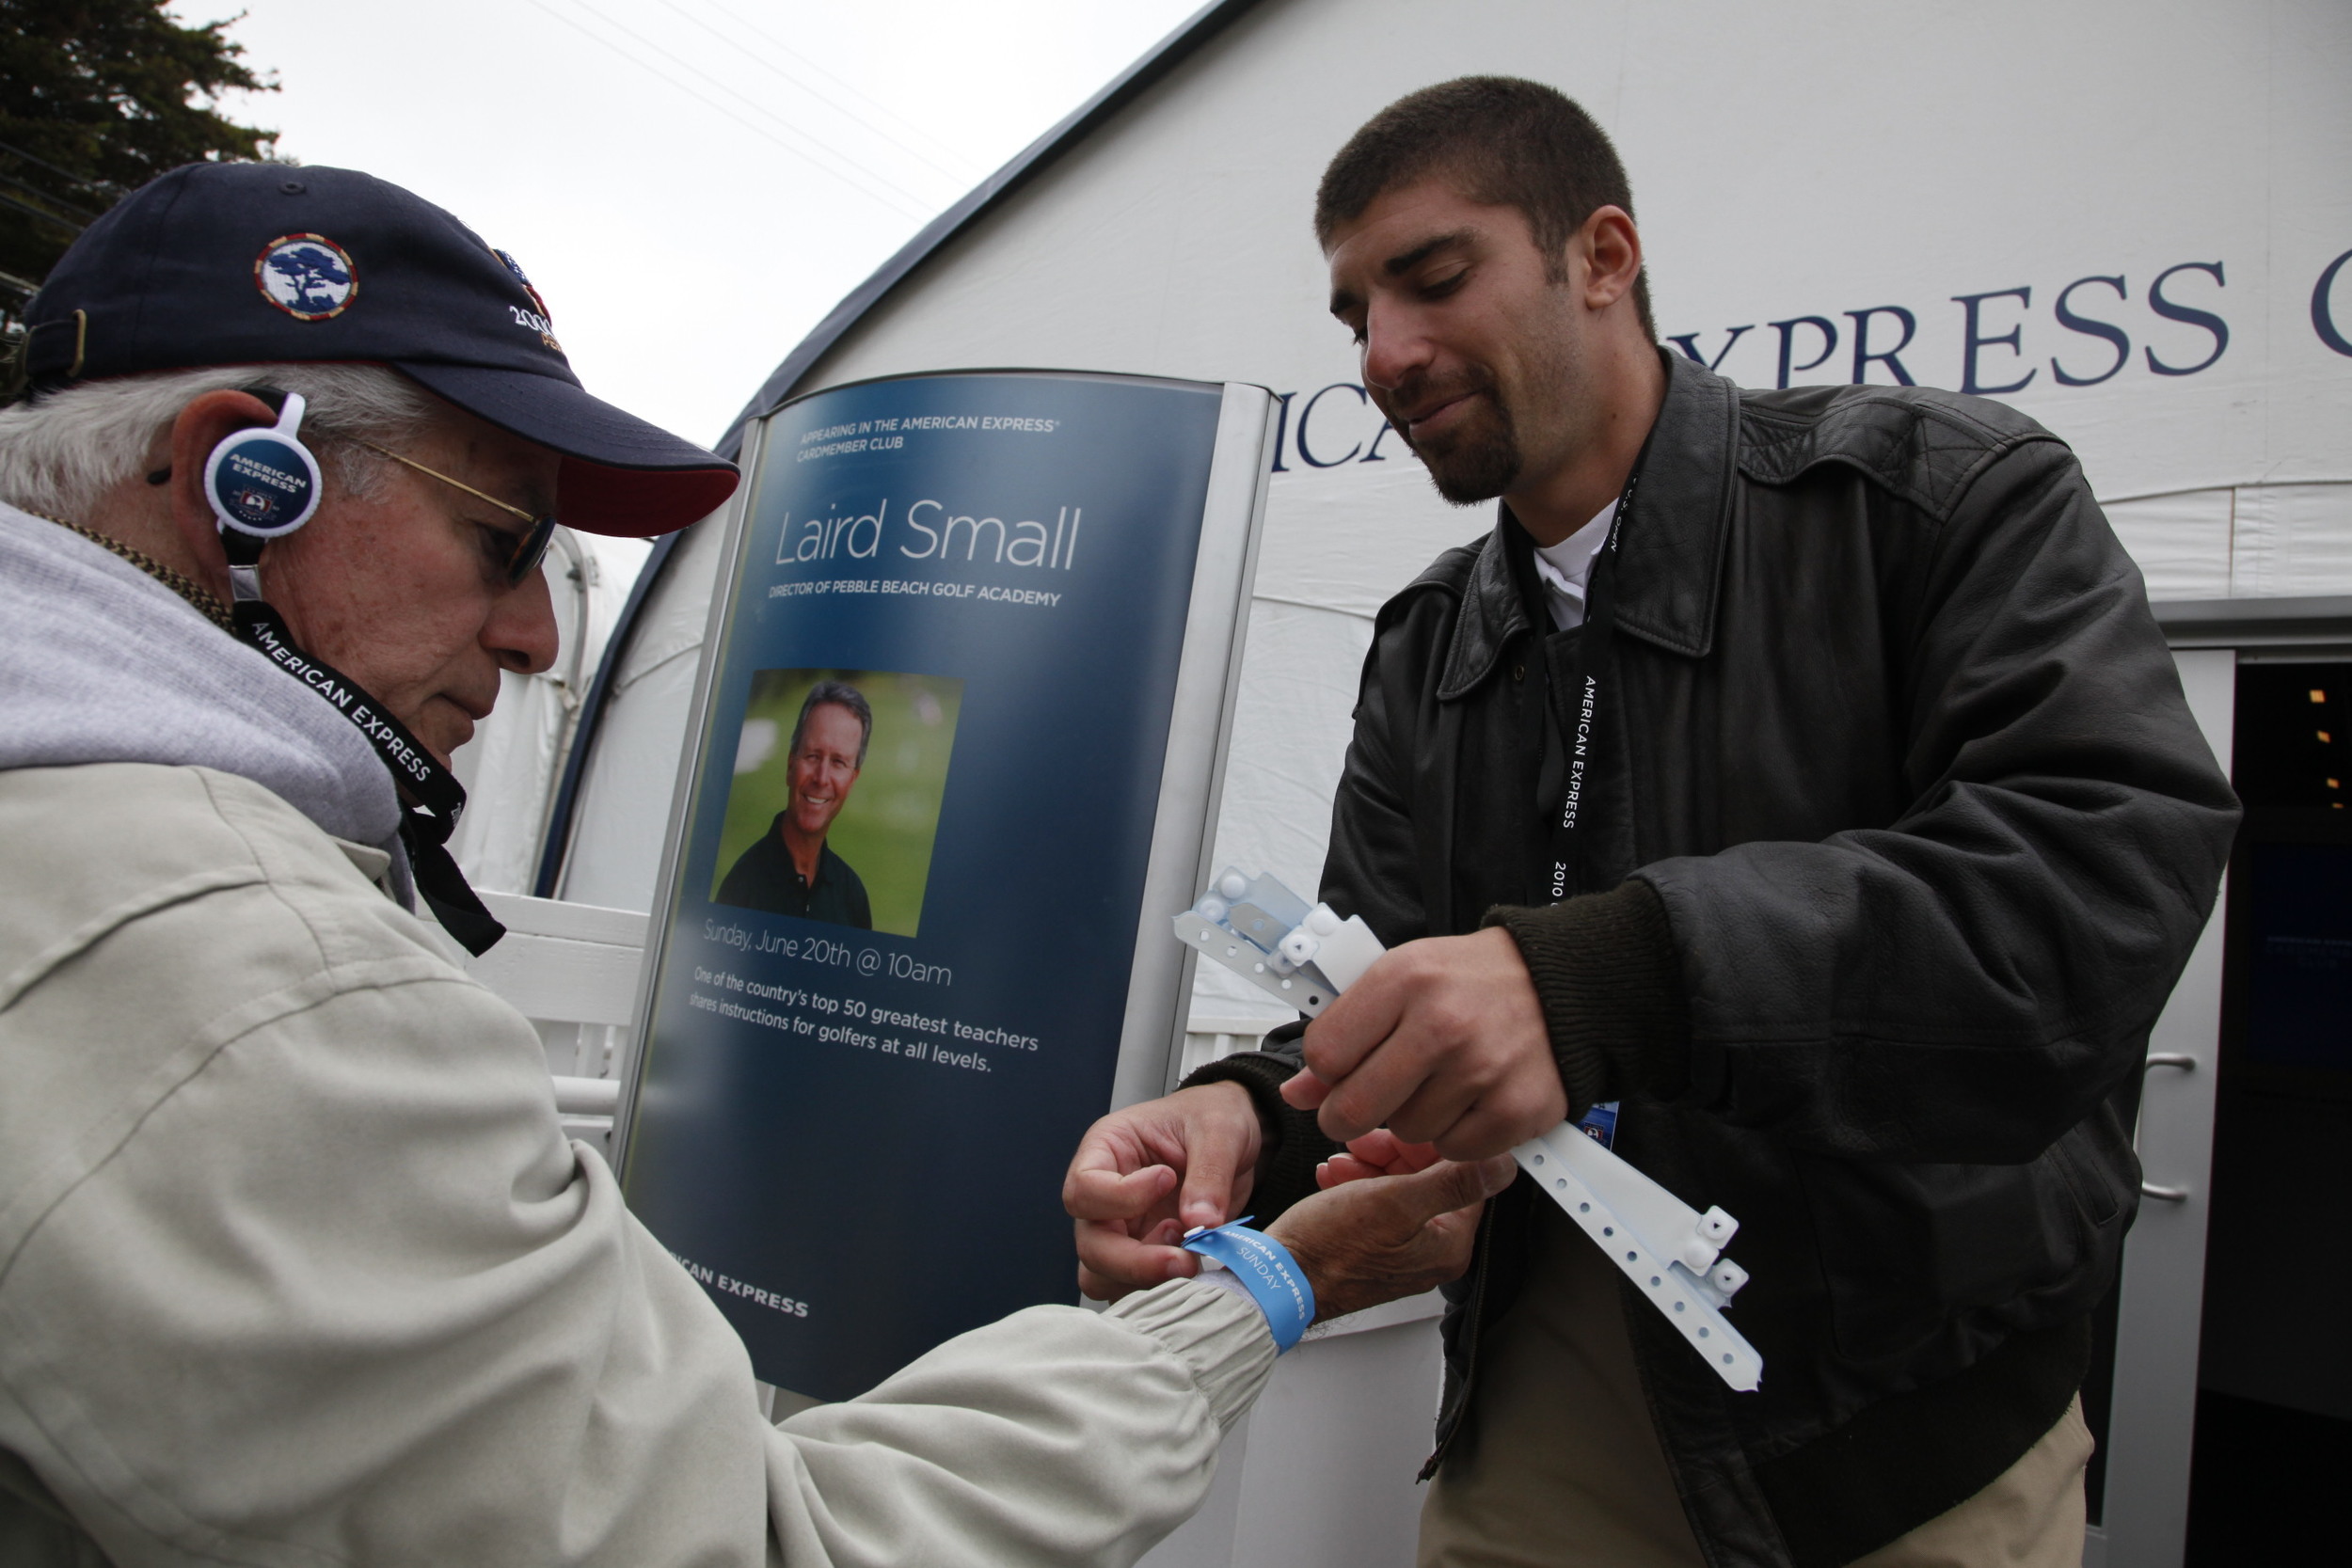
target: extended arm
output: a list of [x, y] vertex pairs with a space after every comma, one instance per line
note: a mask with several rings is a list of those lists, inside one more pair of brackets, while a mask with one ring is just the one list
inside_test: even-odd
[[[520, 1016], [386, 927], [411, 925], [387, 906], [313, 936], [258, 886], [183, 902], [109, 936], [96, 959], [144, 983], [110, 993], [35, 988], [0, 1015], [0, 1043], [74, 1038], [0, 1116], [19, 1155], [0, 1232], [0, 1436], [122, 1568], [262, 1560], [661, 1564], [1125, 1564], [1199, 1503], [1220, 1433], [1263, 1385], [1274, 1346], [1253, 1305], [1187, 1280], [1104, 1314], [1041, 1307], [949, 1342], [856, 1402], [806, 1412], [780, 1430], [761, 1419], [743, 1344], [705, 1294], [630, 1215], [607, 1167], [561, 1137], [538, 1039]], [[214, 990], [194, 1031], [146, 994], [184, 981], [178, 995]], [[220, 932], [244, 942], [234, 982], [219, 977]]]

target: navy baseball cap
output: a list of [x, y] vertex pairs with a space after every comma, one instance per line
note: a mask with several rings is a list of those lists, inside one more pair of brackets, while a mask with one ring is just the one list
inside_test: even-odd
[[139, 188], [88, 227], [54, 268], [27, 309], [24, 372], [34, 394], [74, 382], [152, 371], [268, 362], [370, 362], [388, 366], [485, 421], [563, 455], [556, 515], [567, 526], [602, 534], [645, 536], [674, 531], [715, 511], [734, 491], [740, 476], [728, 461], [587, 394], [568, 365], [545, 305], [519, 265], [439, 207], [364, 172], [303, 166], [238, 163], [186, 165]]

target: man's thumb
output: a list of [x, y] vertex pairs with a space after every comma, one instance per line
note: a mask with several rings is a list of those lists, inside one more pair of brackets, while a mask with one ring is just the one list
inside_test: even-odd
[[1178, 1212], [1186, 1227], [1198, 1225], [1216, 1225], [1237, 1217], [1227, 1209], [1242, 1150], [1215, 1136], [1205, 1136], [1187, 1152], [1187, 1162], [1179, 1196]]
[[1507, 1153], [1478, 1162], [1462, 1163], [1443, 1161], [1412, 1175], [1393, 1179], [1395, 1195], [1417, 1219], [1425, 1220], [1482, 1202], [1507, 1188], [1518, 1173], [1516, 1163]]

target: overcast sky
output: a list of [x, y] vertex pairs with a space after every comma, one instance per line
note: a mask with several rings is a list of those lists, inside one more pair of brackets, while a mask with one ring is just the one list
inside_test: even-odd
[[[592, 391], [704, 443], [715, 440], [784, 355], [846, 293], [918, 229], [1185, 20], [1200, 0], [899, 0], [854, 6], [759, 0], [235, 0], [246, 15], [230, 29], [255, 69], [277, 72], [281, 91], [230, 99], [227, 113], [278, 131], [281, 156], [371, 171], [445, 206], [522, 263], [547, 301], [572, 364]], [[175, 13], [199, 23], [233, 11], [227, 0], [177, 0]]]

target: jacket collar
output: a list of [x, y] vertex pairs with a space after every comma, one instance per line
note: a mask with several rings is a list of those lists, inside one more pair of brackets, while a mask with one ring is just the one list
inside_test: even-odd
[[[1621, 539], [1616, 564], [1617, 623], [1621, 630], [1685, 657], [1703, 657], [1711, 652], [1724, 551], [1734, 496], [1740, 409], [1736, 387], [1684, 356], [1661, 350], [1668, 373], [1666, 395], [1648, 444], [1632, 522]], [[1513, 639], [1532, 626], [1508, 555], [1516, 523], [1504, 506], [1472, 566], [1438, 695], [1448, 702], [1464, 695], [1487, 677]]]

